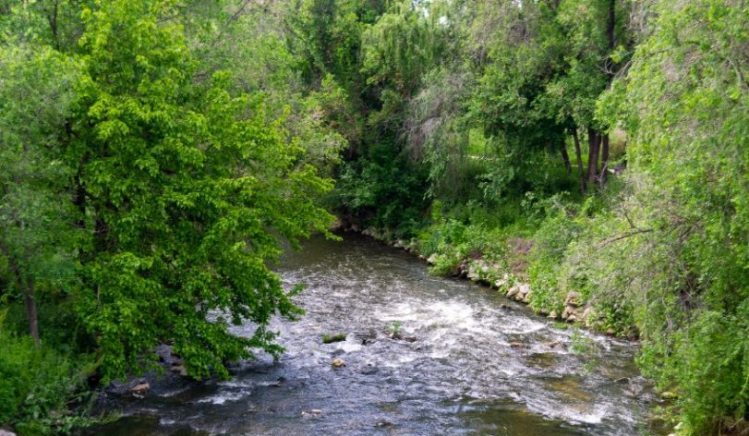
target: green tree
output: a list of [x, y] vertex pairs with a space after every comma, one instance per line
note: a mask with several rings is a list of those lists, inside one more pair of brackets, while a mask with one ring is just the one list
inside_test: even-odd
[[626, 243], [624, 257], [639, 260], [631, 274], [630, 297], [636, 304], [639, 324], [644, 338], [643, 368], [665, 388], [674, 389], [680, 394], [679, 403], [687, 434], [707, 434], [745, 419], [749, 406], [749, 277], [747, 273], [749, 236], [749, 169], [749, 86], [745, 73], [749, 67], [749, 31], [749, 7], [744, 2], [701, 0], [692, 2], [660, 2], [652, 35], [638, 47], [628, 78], [617, 85], [602, 106], [617, 100], [619, 108], [608, 113], [625, 114], [626, 126], [634, 141], [629, 155], [634, 164], [632, 179], [633, 196], [624, 203], [624, 212], [638, 227], [652, 230]]
[[11, 303], [18, 298], [23, 299], [30, 334], [38, 346], [40, 338], [37, 300], [44, 297], [39, 292], [49, 288], [60, 288], [63, 282], [71, 278], [74, 266], [73, 248], [78, 234], [74, 225], [75, 213], [69, 201], [70, 190], [66, 183], [72, 171], [61, 158], [61, 148], [66, 139], [66, 125], [73, 96], [70, 89], [76, 78], [76, 65], [49, 48], [41, 47], [22, 47], [0, 47], [0, 76], [2, 80], [0, 88], [0, 283], [6, 283], [2, 302]]
[[566, 42], [563, 46], [563, 55], [566, 66], [565, 73], [555, 80], [550, 88], [552, 98], [556, 99], [556, 109], [558, 116], [571, 118], [575, 125], [574, 138], [578, 150], [577, 127], [587, 131], [588, 141], [588, 166], [586, 174], [587, 183], [592, 187], [605, 181], [608, 168], [609, 152], [609, 140], [608, 130], [612, 127], [595, 118], [596, 100], [610, 85], [613, 79], [631, 57], [633, 38], [628, 30], [629, 2], [620, 0], [602, 0], [588, 1], [569, 0], [560, 2], [557, 21], [561, 31], [560, 37]]
[[85, 5], [92, 4], [94, 0], [26, 0], [22, 1], [14, 0], [0, 0], [0, 43], [26, 43], [47, 45], [57, 51], [68, 52], [74, 50], [79, 36], [83, 26], [80, 15], [81, 8]]
[[[86, 328], [95, 339], [104, 377], [120, 377], [147, 364], [155, 345], [168, 341], [184, 359], [189, 373], [198, 378], [214, 373], [226, 376], [225, 362], [251, 356], [250, 348], [259, 348], [276, 354], [280, 351], [266, 325], [275, 314], [291, 318], [301, 313], [267, 264], [280, 254], [278, 236], [295, 241], [313, 231], [325, 231], [331, 217], [313, 201], [331, 185], [301, 160], [303, 148], [285, 139], [281, 120], [268, 122], [262, 98], [230, 91], [228, 74], [217, 72], [207, 81], [195, 80], [199, 64], [187, 46], [183, 27], [177, 22], [161, 19], [177, 13], [174, 2], [118, 0], [84, 10], [85, 31], [81, 39], [83, 72], [75, 90], [73, 141], [65, 157], [75, 171], [75, 202], [90, 240], [80, 247], [82, 285], [77, 294], [77, 310]], [[230, 334], [229, 325], [253, 321], [257, 327], [252, 338]]]

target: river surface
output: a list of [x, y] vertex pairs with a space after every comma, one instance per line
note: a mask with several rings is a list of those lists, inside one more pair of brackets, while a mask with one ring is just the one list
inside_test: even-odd
[[[536, 436], [559, 435], [635, 435], [647, 433], [646, 418], [654, 396], [633, 365], [634, 344], [570, 328], [531, 313], [526, 307], [501, 297], [497, 292], [465, 281], [429, 276], [426, 264], [410, 255], [360, 236], [348, 235], [342, 243], [316, 238], [306, 243], [301, 251], [289, 252], [278, 269], [287, 285], [302, 283], [307, 287], [295, 300], [307, 313], [299, 322], [275, 321], [273, 325], [286, 351], [277, 363], [267, 356], [238, 365], [231, 380], [196, 383], [176, 379], [155, 385], [144, 399], [118, 399], [110, 407], [123, 413], [119, 421], [93, 429], [94, 434], [121, 435], [239, 434], [278, 435], [411, 435], [478, 434]], [[322, 344], [322, 334], [346, 333], [346, 341]], [[235, 329], [236, 334], [252, 334], [251, 325]], [[341, 359], [346, 366], [335, 368], [332, 360]]]

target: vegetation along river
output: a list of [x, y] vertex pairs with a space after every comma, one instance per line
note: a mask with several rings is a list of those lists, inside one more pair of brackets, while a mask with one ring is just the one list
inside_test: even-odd
[[[643, 432], [653, 395], [633, 365], [634, 344], [556, 324], [485, 288], [463, 281], [430, 276], [424, 263], [407, 254], [362, 237], [348, 235], [343, 243], [314, 238], [300, 251], [287, 253], [279, 270], [286, 284], [304, 283], [307, 289], [295, 299], [307, 312], [298, 322], [277, 321], [273, 326], [286, 350], [278, 363], [265, 355], [236, 367], [232, 380], [197, 383], [175, 379], [154, 385], [145, 399], [116, 399], [111, 407], [122, 411], [122, 419], [94, 430], [108, 434], [262, 434], [285, 435], [328, 434], [385, 434], [408, 435], [458, 434], [535, 435], [631, 435]], [[345, 341], [323, 344], [323, 334], [347, 333]], [[236, 334], [251, 334], [252, 326], [237, 327]]]

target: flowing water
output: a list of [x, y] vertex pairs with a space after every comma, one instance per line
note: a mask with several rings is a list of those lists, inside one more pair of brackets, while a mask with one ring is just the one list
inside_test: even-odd
[[[298, 322], [276, 321], [273, 326], [286, 350], [278, 363], [265, 355], [237, 367], [231, 381], [195, 383], [175, 379], [155, 384], [145, 399], [118, 399], [111, 405], [124, 415], [117, 422], [94, 429], [96, 434], [123, 435], [151, 434], [372, 435], [490, 434], [495, 435], [635, 435], [644, 433], [647, 411], [654, 397], [633, 365], [634, 346], [630, 343], [561, 326], [499, 296], [497, 292], [463, 281], [429, 276], [425, 263], [405, 253], [358, 236], [347, 236], [344, 243], [313, 239], [300, 251], [287, 253], [279, 271], [287, 284], [304, 283], [307, 289], [295, 299], [308, 313]], [[347, 333], [345, 341], [323, 345], [322, 334]], [[235, 329], [238, 334], [252, 334], [251, 325]], [[331, 362], [340, 358], [346, 365], [336, 368]]]

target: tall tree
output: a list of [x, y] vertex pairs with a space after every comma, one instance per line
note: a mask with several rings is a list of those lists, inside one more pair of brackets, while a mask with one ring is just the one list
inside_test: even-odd
[[[251, 356], [253, 346], [275, 354], [280, 351], [266, 325], [275, 314], [291, 318], [301, 313], [267, 264], [281, 253], [276, 235], [295, 241], [315, 230], [325, 232], [331, 217], [313, 201], [332, 185], [316, 175], [315, 169], [301, 160], [303, 149], [285, 137], [280, 121], [268, 121], [261, 97], [231, 92], [229, 74], [216, 71], [209, 80], [195, 80], [199, 64], [187, 45], [182, 25], [167, 18], [179, 13], [174, 2], [154, 0], [136, 2], [115, 0], [84, 10], [85, 31], [81, 39], [83, 74], [77, 83], [72, 144], [65, 158], [76, 170], [77, 203], [90, 241], [79, 248], [83, 284], [76, 307], [87, 329], [96, 339], [104, 376], [110, 379], [141, 367], [158, 342], [171, 342], [192, 376], [226, 375], [225, 361]], [[230, 334], [229, 325], [251, 321], [258, 327], [250, 338]]]
[[0, 257], [4, 266], [0, 274], [12, 293], [4, 298], [21, 298], [24, 303], [30, 334], [38, 346], [40, 339], [38, 304], [43, 289], [60, 286], [73, 272], [73, 245], [77, 236], [74, 224], [74, 212], [68, 200], [70, 193], [65, 181], [72, 173], [61, 159], [66, 138], [66, 126], [72, 94], [70, 87], [76, 76], [76, 65], [47, 47], [30, 47], [16, 48], [0, 47], [0, 75], [2, 82], [0, 89]]
[[[567, 0], [559, 2], [552, 28], [555, 33], [547, 33], [551, 41], [556, 41], [565, 63], [561, 73], [550, 82], [547, 93], [559, 118], [587, 133], [588, 165], [584, 180], [581, 179], [581, 187], [597, 185], [605, 180], [605, 173], [608, 169], [609, 149], [608, 131], [612, 126], [606, 125], [595, 117], [597, 99], [610, 85], [613, 79], [631, 56], [633, 41], [628, 20], [631, 2], [611, 0], [584, 1], [580, 0]], [[579, 144], [578, 130], [572, 130], [573, 138]]]

